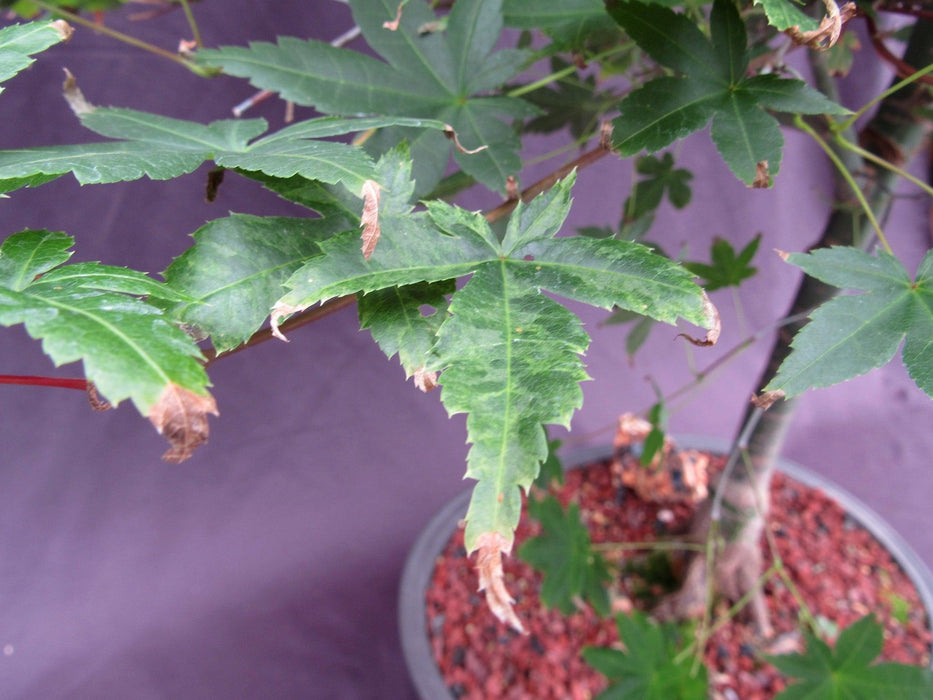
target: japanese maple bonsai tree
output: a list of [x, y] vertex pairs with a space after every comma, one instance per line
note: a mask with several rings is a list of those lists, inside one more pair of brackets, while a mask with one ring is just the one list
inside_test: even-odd
[[[288, 37], [244, 47], [204, 48], [188, 0], [164, 0], [191, 19], [192, 38], [178, 54], [123, 37], [205, 77], [222, 72], [324, 114], [270, 133], [263, 119], [234, 118], [205, 125], [127, 109], [96, 107], [69, 75], [64, 96], [80, 122], [102, 140], [0, 152], [0, 192], [12, 193], [71, 173], [82, 184], [181, 177], [212, 161], [211, 189], [231, 170], [308, 209], [308, 217], [266, 219], [238, 213], [207, 223], [159, 280], [131, 269], [68, 261], [74, 241], [65, 233], [40, 230], [5, 232], [0, 254], [0, 324], [22, 324], [57, 365], [81, 360], [86, 378], [73, 383], [112, 405], [128, 399], [171, 443], [165, 459], [181, 462], [208, 437], [208, 416], [217, 412], [205, 367], [218, 358], [288, 332], [337, 306], [357, 303], [361, 325], [424, 392], [439, 386], [448, 413], [467, 413], [468, 476], [476, 481], [466, 523], [466, 547], [476, 553], [480, 584], [495, 615], [520, 629], [503, 582], [502, 555], [511, 552], [523, 498], [549, 451], [544, 425], [567, 425], [581, 402], [587, 336], [574, 312], [544, 293], [668, 324], [683, 320], [704, 330], [682, 334], [696, 345], [713, 345], [719, 334], [719, 316], [696, 277], [711, 285], [722, 266], [683, 265], [640, 242], [665, 196], [678, 208], [689, 203], [689, 174], [675, 166], [672, 155], [649, 156], [706, 127], [727, 168], [750, 188], [767, 188], [781, 172], [783, 126], [804, 131], [822, 147], [839, 173], [836, 206], [814, 251], [787, 256], [806, 273], [741, 434], [753, 471], [728, 470], [708, 508], [732, 537], [717, 554], [750, 587], [761, 575], [753, 550], [764, 514], [733, 507], [753, 491], [763, 501], [796, 395], [848, 379], [891, 360], [906, 336], [902, 359], [921, 390], [933, 396], [933, 258], [926, 256], [914, 278], [893, 254], [881, 225], [895, 178], [906, 177], [930, 194], [931, 189], [903, 169], [926, 134], [933, 28], [927, 11], [884, 0], [839, 5], [831, 0], [800, 7], [790, 0], [655, 2], [612, 0], [460, 0], [431, 7], [422, 0], [349, 0], [356, 27], [331, 44]], [[0, 29], [0, 80], [7, 80], [80, 25], [117, 34], [77, 11], [106, 9], [121, 2], [8, 0], [0, 4], [30, 20]], [[618, 231], [565, 231], [576, 171], [603, 157], [637, 157], [641, 179], [625, 201]], [[852, 57], [845, 26], [863, 17], [878, 51], [898, 72], [893, 85], [854, 113], [838, 103], [833, 76]], [[520, 188], [522, 138], [528, 134], [565, 129], [575, 145], [596, 144], [537, 183]], [[669, 607], [683, 615], [705, 597], [707, 566], [700, 557]], [[885, 49], [874, 17], [890, 10], [907, 18], [903, 59]], [[502, 195], [502, 205], [483, 214], [449, 203], [473, 183]], [[812, 84], [800, 79], [783, 61], [788, 50], [803, 46], [811, 54]], [[891, 671], [917, 689], [930, 681], [919, 669]], [[360, 32], [375, 56], [341, 46]], [[873, 116], [857, 137], [855, 120], [870, 111]], [[544, 60], [551, 62], [544, 78], [529, 78]], [[739, 257], [740, 271], [754, 251], [748, 248]]]

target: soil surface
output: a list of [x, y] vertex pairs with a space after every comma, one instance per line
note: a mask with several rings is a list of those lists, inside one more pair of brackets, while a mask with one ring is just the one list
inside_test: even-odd
[[[435, 658], [453, 697], [472, 699], [582, 700], [594, 697], [607, 686], [604, 678], [584, 663], [579, 652], [586, 645], [619, 645], [614, 620], [600, 618], [587, 606], [569, 617], [544, 608], [537, 597], [542, 577], [515, 556], [505, 561], [506, 581], [528, 635], [514, 633], [491, 615], [477, 589], [476, 575], [463, 547], [462, 528], [458, 529], [438, 560], [426, 597], [429, 633]], [[916, 589], [881, 544], [824, 494], [777, 473], [772, 484], [772, 503], [769, 526], [780, 557], [809, 611], [822, 622], [843, 627], [872, 612], [885, 624], [883, 660], [929, 665], [931, 637], [925, 611]], [[756, 700], [772, 698], [788, 683], [760, 655], [803, 650], [799, 626], [800, 607], [785, 583], [774, 577], [764, 588], [776, 637], [765, 641], [756, 638], [751, 622], [744, 614], [727, 623], [711, 639], [705, 650], [713, 697], [726, 700]], [[692, 506], [648, 504], [629, 491], [613, 487], [608, 461], [569, 471], [558, 496], [562, 502], [577, 501], [594, 543], [648, 541], [685, 531], [692, 511]], [[629, 571], [613, 584], [612, 596], [614, 609], [645, 608], [644, 591], [660, 593], [660, 587]], [[537, 533], [537, 526], [524, 517], [516, 534], [515, 552], [524, 540]], [[607, 558], [616, 561], [646, 556], [630, 550]], [[773, 560], [767, 542], [762, 543], [767, 567]], [[721, 469], [723, 459], [714, 455], [710, 471]], [[713, 613], [726, 611], [724, 602]]]

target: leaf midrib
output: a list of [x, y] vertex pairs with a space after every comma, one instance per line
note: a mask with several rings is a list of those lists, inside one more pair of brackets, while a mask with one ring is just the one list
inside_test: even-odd
[[[52, 307], [67, 311], [87, 318], [109, 331], [133, 351], [150, 367], [154, 370], [159, 378], [166, 384], [171, 383], [171, 379], [156, 361], [148, 354], [131, 338], [123, 333], [120, 329], [99, 316], [91, 312], [55, 299], [24, 291], [23, 295]], [[159, 318], [154, 313], [152, 318]]]

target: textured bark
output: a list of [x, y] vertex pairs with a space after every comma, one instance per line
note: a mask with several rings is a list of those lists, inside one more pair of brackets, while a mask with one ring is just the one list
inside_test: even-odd
[[[758, 420], [748, 435], [748, 453], [751, 458], [750, 470], [741, 465], [732, 470], [716, 488], [720, 491], [721, 511], [718, 515], [718, 532], [724, 542], [716, 555], [714, 588], [720, 593], [733, 600], [747, 593], [762, 574], [759, 544], [767, 512], [769, 487], [776, 459], [782, 448], [797, 402], [793, 400], [779, 400], [763, 413], [751, 406], [744, 417], [742, 433], [751, 420]], [[858, 136], [862, 147], [897, 166], [904, 166], [920, 147], [927, 133], [927, 123], [918, 108], [931, 106], [931, 90], [916, 83], [883, 99], [876, 113]], [[819, 239], [810, 249], [839, 245], [866, 247], [873, 241], [873, 231], [847, 184], [838, 181], [835, 196], [836, 204]], [[861, 188], [877, 219], [882, 220], [891, 203], [891, 191], [897, 176], [887, 169], [879, 169], [847, 152], [839, 152], [840, 156], [851, 170], [862, 174]], [[706, 563], [701, 556], [690, 562], [682, 589], [662, 604], [660, 614], [670, 616], [688, 616], [706, 603], [707, 588]], [[805, 275], [786, 316], [802, 314], [833, 298], [840, 290]], [[933, 22], [921, 19], [914, 27], [903, 60], [911, 66], [924, 67], [933, 61]], [[791, 351], [790, 342], [807, 321], [803, 320], [780, 329], [764, 370], [756, 385], [759, 392], [774, 377], [781, 364]], [[766, 609], [760, 596], [752, 601], [752, 611], [762, 637], [771, 634]], [[711, 521], [712, 497], [700, 511], [692, 527], [695, 537], [708, 533]]]

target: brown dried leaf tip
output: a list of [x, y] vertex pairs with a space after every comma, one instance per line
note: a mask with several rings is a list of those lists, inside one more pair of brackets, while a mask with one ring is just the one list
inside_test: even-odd
[[709, 329], [705, 338], [701, 339], [694, 338], [686, 333], [681, 333], [676, 337], [682, 337], [695, 346], [706, 347], [714, 345], [718, 341], [721, 331], [721, 319], [717, 308], [712, 303], [704, 290], [702, 294], [702, 299], [704, 315], [704, 327]]
[[815, 30], [803, 32], [797, 26], [786, 30], [786, 34], [792, 38], [794, 42], [800, 45], [805, 45], [814, 50], [826, 50], [834, 46], [840, 38], [843, 26], [857, 14], [857, 8], [854, 2], [848, 2], [840, 8], [835, 0], [822, 0], [828, 13], [821, 21], [819, 27]]
[[416, 387], [421, 391], [425, 393], [429, 392], [436, 388], [437, 384], [437, 371], [428, 371], [423, 366], [414, 371], [413, 380]]
[[402, 10], [403, 6], [407, 3], [407, 0], [403, 0], [398, 6], [395, 19], [391, 21], [385, 21], [382, 26], [382, 27], [391, 31], [397, 31], [398, 29], [402, 14]]
[[766, 409], [770, 408], [773, 404], [779, 400], [783, 399], [786, 395], [783, 390], [776, 390], [772, 391], [767, 391], [757, 395], [753, 395], [750, 402], [757, 408]]
[[477, 569], [479, 580], [479, 591], [486, 591], [486, 601], [490, 609], [497, 618], [521, 634], [527, 634], [513, 607], [514, 600], [506, 589], [502, 564], [502, 553], [509, 554], [512, 545], [500, 534], [495, 532], [487, 532], [478, 537]]
[[63, 68], [66, 78], [62, 86], [64, 98], [75, 115], [79, 117], [94, 111], [95, 106], [87, 100], [78, 86], [74, 75], [67, 68]]
[[274, 305], [270, 313], [270, 329], [273, 336], [285, 342], [289, 342], [287, 338], [281, 331], [279, 319], [303, 310], [304, 308], [279, 301]]
[[464, 147], [460, 144], [456, 131], [449, 124], [445, 124], [444, 134], [448, 139], [453, 141], [458, 151], [465, 154], [474, 154], [479, 152], [488, 148], [488, 145], [483, 145], [477, 148], [471, 150]]
[[196, 448], [207, 441], [209, 432], [207, 414], [219, 415], [215, 400], [210, 394], [200, 395], [170, 382], [163, 391], [159, 399], [149, 411], [148, 417], [159, 433], [165, 436], [172, 446], [162, 457], [167, 462], [178, 463], [188, 459]]
[[520, 192], [517, 180], [513, 175], [509, 175], [506, 180], [505, 186], [506, 190], [506, 197], [508, 201], [518, 200], [520, 196]]
[[751, 187], [758, 189], [765, 189], [771, 187], [771, 178], [769, 170], [768, 161], [761, 161], [756, 164], [756, 173]]
[[64, 20], [59, 19], [52, 22], [51, 25], [62, 39], [64, 41], [69, 41], [75, 30], [73, 27]]
[[107, 401], [101, 397], [96, 386], [93, 382], [88, 381], [86, 387], [86, 392], [89, 403], [94, 411], [105, 411], [111, 409], [112, 405]]
[[379, 207], [381, 192], [381, 186], [373, 180], [365, 180], [362, 189], [362, 195], [364, 202], [360, 225], [363, 229], [361, 236], [362, 244], [361, 248], [364, 258], [369, 260], [375, 249], [381, 234], [379, 222]]

